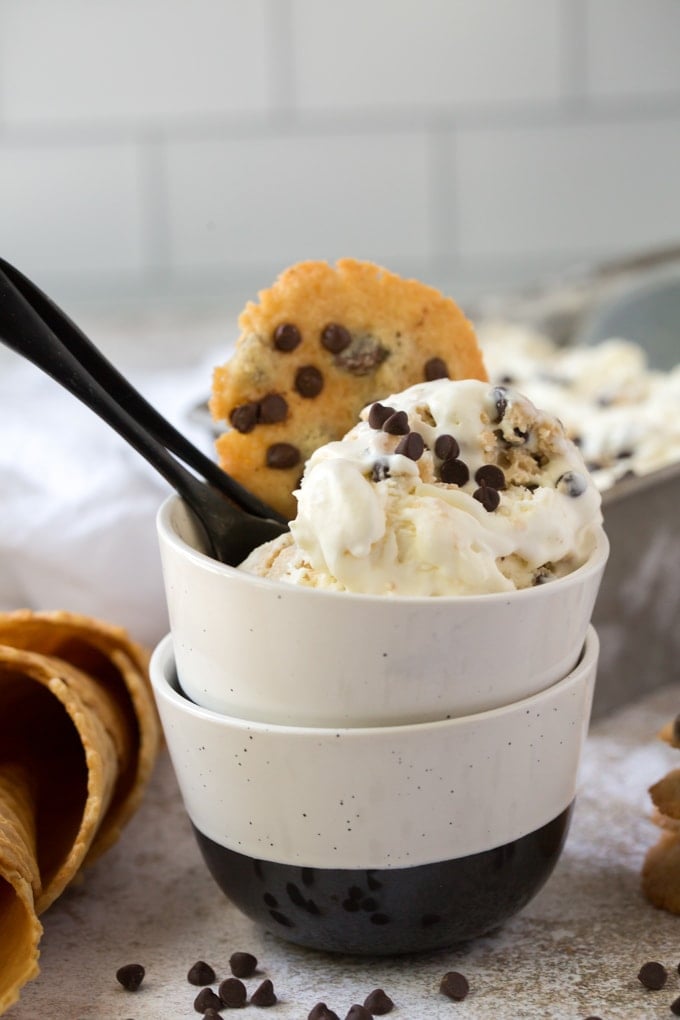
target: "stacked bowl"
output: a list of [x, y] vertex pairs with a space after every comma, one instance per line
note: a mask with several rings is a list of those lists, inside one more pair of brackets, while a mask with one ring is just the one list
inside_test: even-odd
[[242, 911], [288, 941], [324, 950], [372, 955], [435, 949], [477, 936], [503, 923], [527, 903], [549, 876], [564, 845], [576, 791], [579, 761], [588, 726], [598, 655], [598, 639], [589, 622], [609, 550], [602, 536], [587, 563], [565, 577], [525, 590], [480, 596], [384, 597], [315, 590], [258, 577], [222, 564], [207, 555], [191, 512], [173, 495], [159, 509], [158, 529], [171, 631], [152, 655], [151, 672], [155, 695], [184, 803], [207, 866], [220, 887]]

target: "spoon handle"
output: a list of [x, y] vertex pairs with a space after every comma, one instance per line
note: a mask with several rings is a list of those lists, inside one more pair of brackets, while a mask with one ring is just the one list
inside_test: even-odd
[[[63, 384], [62, 370], [66, 363], [53, 349], [58, 340], [65, 355], [70, 354], [102, 389], [111, 396], [116, 395], [117, 403], [125, 405], [125, 412], [160, 443], [235, 503], [253, 515], [285, 522], [277, 513], [240, 485], [176, 429], [144, 398], [55, 303], [17, 269], [0, 258], [0, 332], [5, 343], [19, 353], [27, 357]], [[36, 336], [45, 335], [45, 326], [53, 335], [51, 342], [38, 343]], [[12, 308], [12, 297], [8, 292], [7, 281], [13, 289], [15, 301]], [[22, 306], [17, 307], [16, 292], [23, 298]], [[17, 327], [21, 329], [21, 344], [17, 346]], [[45, 357], [50, 358], [51, 368], [46, 367]], [[84, 400], [83, 391], [73, 394]], [[29, 317], [26, 306], [35, 314]], [[42, 331], [37, 325], [42, 319]], [[2, 307], [5, 301], [9, 301], [9, 306]], [[91, 392], [88, 386], [84, 392]]]

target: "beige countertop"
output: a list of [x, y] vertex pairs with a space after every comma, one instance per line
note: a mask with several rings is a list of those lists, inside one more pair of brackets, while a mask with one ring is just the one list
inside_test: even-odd
[[[654, 738], [660, 727], [680, 709], [680, 689], [667, 685], [593, 726], [587, 742], [573, 823], [564, 853], [547, 885], [520, 915], [489, 936], [448, 951], [392, 959], [335, 957], [293, 947], [258, 929], [223, 897], [204, 868], [184, 814], [169, 760], [163, 753], [144, 804], [115, 847], [45, 914], [40, 977], [24, 989], [20, 1002], [6, 1014], [7, 1020], [176, 1020], [198, 1016], [192, 1005], [198, 989], [186, 982], [186, 971], [199, 958], [214, 965], [218, 981], [229, 975], [228, 960], [233, 951], [247, 950], [259, 958], [259, 973], [245, 982], [251, 993], [265, 977], [272, 979], [279, 1001], [266, 1015], [273, 1020], [304, 1020], [317, 1001], [325, 1001], [343, 1020], [351, 1005], [379, 986], [395, 1001], [394, 1020], [436, 1020], [443, 1017], [582, 1020], [596, 1015], [604, 1020], [641, 1020], [672, 1015], [668, 1007], [680, 994], [680, 919], [650, 907], [640, 894], [639, 875], [645, 851], [657, 838], [646, 788], [672, 767], [680, 766], [680, 755]], [[438, 993], [439, 980], [449, 969], [465, 973], [471, 992], [463, 1002], [454, 1002]], [[664, 990], [646, 992], [636, 975], [646, 960], [662, 961], [670, 973]], [[146, 978], [137, 993], [124, 992], [114, 977], [118, 966], [137, 961], [146, 967]], [[262, 1015], [262, 1010], [249, 1004], [246, 1016]]]

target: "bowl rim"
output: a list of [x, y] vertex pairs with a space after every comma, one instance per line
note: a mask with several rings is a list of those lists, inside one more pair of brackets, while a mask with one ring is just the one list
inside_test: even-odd
[[174, 663], [174, 657], [171, 632], [162, 638], [152, 652], [149, 667], [150, 679], [156, 698], [167, 702], [181, 713], [210, 724], [251, 733], [258, 733], [271, 736], [284, 736], [314, 740], [333, 737], [373, 739], [407, 731], [426, 734], [445, 728], [454, 730], [477, 725], [490, 718], [531, 711], [532, 707], [543, 700], [547, 701], [558, 695], [565, 695], [591, 671], [596, 669], [599, 652], [599, 639], [595, 629], [590, 623], [579, 660], [570, 673], [547, 688], [518, 701], [476, 713], [431, 721], [354, 727], [340, 726], [300, 726], [246, 719], [217, 712], [197, 704], [175, 689], [167, 675], [168, 666]]
[[263, 577], [220, 562], [186, 542], [172, 526], [172, 516], [175, 506], [180, 505], [192, 516], [191, 510], [178, 494], [172, 492], [161, 504], [156, 515], [156, 525], [161, 547], [166, 544], [181, 557], [207, 573], [226, 578], [257, 590], [272, 592], [279, 598], [284, 593], [290, 598], [340, 601], [344, 604], [359, 602], [365, 606], [369, 601], [383, 606], [387, 598], [391, 605], [411, 606], [432, 604], [441, 605], [455, 605], [499, 602], [532, 600], [538, 598], [545, 599], [545, 590], [556, 588], [563, 589], [588, 583], [593, 577], [603, 572], [610, 553], [610, 544], [606, 533], [601, 526], [596, 533], [595, 547], [586, 562], [567, 574], [544, 584], [522, 589], [477, 594], [425, 595], [377, 594], [340, 591], [303, 586]]

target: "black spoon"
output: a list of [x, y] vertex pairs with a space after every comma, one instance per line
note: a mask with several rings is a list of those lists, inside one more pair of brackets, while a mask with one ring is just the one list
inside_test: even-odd
[[[203, 526], [211, 553], [217, 560], [232, 565], [238, 564], [258, 545], [287, 531], [287, 521], [233, 479], [191, 443], [151, 406], [51, 299], [14, 267], [0, 258], [0, 341], [42, 369], [104, 420], [146, 459], [182, 497]], [[196, 474], [186, 470], [187, 464]]]

